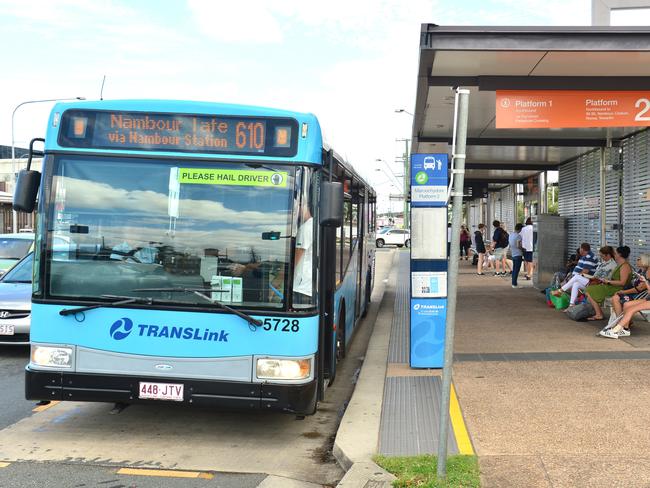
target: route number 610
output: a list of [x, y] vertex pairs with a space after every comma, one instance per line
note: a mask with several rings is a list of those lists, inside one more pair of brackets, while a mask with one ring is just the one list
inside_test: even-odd
[[650, 116], [646, 116], [644, 115], [650, 111], [650, 101], [646, 98], [639, 98], [635, 103], [635, 108], [639, 108], [643, 106], [642, 110], [635, 115], [635, 121], [650, 121]]

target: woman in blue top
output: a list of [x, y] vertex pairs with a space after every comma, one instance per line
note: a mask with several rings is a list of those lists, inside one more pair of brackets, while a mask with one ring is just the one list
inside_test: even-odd
[[521, 223], [515, 224], [515, 229], [513, 233], [509, 235], [509, 245], [513, 262], [512, 277], [512, 288], [518, 288], [517, 280], [522, 264], [523, 256], [522, 239], [520, 233], [523, 227]]

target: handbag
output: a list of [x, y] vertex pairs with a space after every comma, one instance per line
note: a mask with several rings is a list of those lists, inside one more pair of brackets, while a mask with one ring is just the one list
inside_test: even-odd
[[563, 310], [569, 306], [569, 302], [570, 300], [569, 296], [565, 293], [561, 294], [563, 295], [557, 296], [551, 294], [550, 299], [554, 306], [556, 310]]

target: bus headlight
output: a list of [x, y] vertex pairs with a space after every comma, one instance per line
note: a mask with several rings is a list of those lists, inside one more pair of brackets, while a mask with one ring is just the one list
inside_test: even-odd
[[257, 359], [256, 372], [257, 379], [278, 380], [300, 380], [309, 378], [311, 374], [311, 369], [312, 361], [310, 358], [306, 359], [291, 359], [269, 358], [262, 358]]
[[57, 347], [32, 345], [31, 356], [31, 360], [33, 364], [39, 366], [65, 368], [72, 368], [72, 348], [64, 347]]

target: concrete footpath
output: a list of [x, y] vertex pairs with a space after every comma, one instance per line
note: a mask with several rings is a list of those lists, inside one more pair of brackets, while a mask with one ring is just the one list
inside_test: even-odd
[[[449, 453], [478, 454], [482, 487], [650, 487], [650, 324], [636, 321], [631, 338], [610, 340], [595, 336], [602, 323], [577, 323], [545, 305], [544, 296], [523, 280], [519, 289], [511, 289], [509, 278], [476, 275], [469, 262], [461, 261], [460, 269], [453, 383], [458, 397], [452, 397]], [[408, 300], [403, 289], [408, 289], [408, 251], [393, 251], [393, 265], [379, 309], [359, 381], [337, 433], [333, 453], [347, 472], [339, 485], [344, 488], [390, 486], [391, 477], [372, 462], [374, 454], [405, 455], [436, 452], [439, 388], [439, 370], [414, 370], [408, 367]]]

